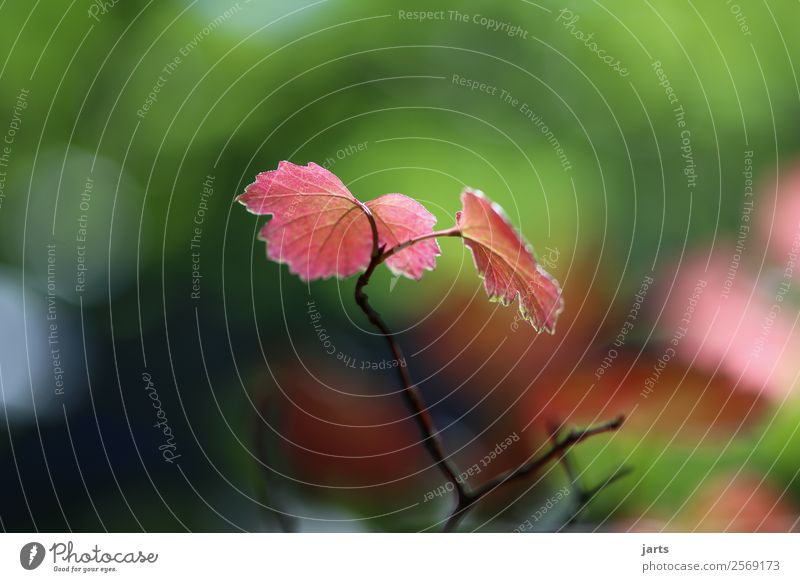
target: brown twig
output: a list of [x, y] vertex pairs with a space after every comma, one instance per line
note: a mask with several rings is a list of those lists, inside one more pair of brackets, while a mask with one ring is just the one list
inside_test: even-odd
[[[576, 490], [577, 504], [576, 508], [565, 522], [560, 526], [559, 531], [572, 525], [576, 522], [581, 513], [592, 500], [595, 496], [615, 482], [631, 473], [632, 469], [629, 467], [621, 467], [601, 482], [593, 487], [586, 489], [581, 485], [578, 473], [575, 468], [567, 451], [560, 457], [559, 461], [564, 469], [570, 484], [570, 487]], [[551, 443], [555, 444], [562, 429], [562, 425], [553, 425], [550, 431], [550, 439]]]
[[632, 473], [632, 468], [623, 466], [617, 470], [599, 484], [591, 488], [587, 489], [579, 488], [579, 507], [565, 526], [571, 525], [575, 520], [581, 511], [602, 491], [617, 481]]
[[[458, 470], [454, 467], [445, 453], [442, 441], [418, 389], [412, 382], [407, 366], [396, 366], [403, 388], [403, 395], [423, 437], [423, 444], [448, 481], [453, 484], [456, 495], [456, 506], [445, 523], [444, 532], [453, 531], [467, 511], [485, 496], [504, 484], [524, 477], [538, 470], [551, 461], [562, 456], [569, 448], [594, 435], [617, 430], [624, 420], [621, 416], [609, 422], [581, 430], [572, 430], [562, 439], [555, 442], [550, 449], [539, 457], [514, 469], [501, 474], [474, 490], [470, 490], [458, 477]], [[386, 340], [397, 363], [404, 361], [403, 353], [395, 337], [376, 310], [371, 306], [364, 290], [377, 266], [394, 254], [420, 241], [440, 236], [462, 236], [456, 228], [435, 232], [413, 239], [389, 249], [380, 246], [376, 222], [368, 207], [362, 205], [371, 225], [373, 242], [373, 248], [370, 262], [365, 272], [358, 278], [355, 289], [355, 300], [368, 319], [381, 333]]]
[[409, 240], [395, 246], [380, 253], [379, 263], [384, 261], [393, 255], [419, 242], [430, 239], [444, 237], [458, 237], [462, 236], [460, 230], [456, 227], [453, 228], [432, 232]]
[[[457, 478], [458, 472], [452, 465], [445, 453], [442, 441], [418, 389], [413, 383], [406, 366], [396, 366], [403, 388], [403, 396], [423, 437], [423, 444], [447, 479], [454, 484], [459, 501], [465, 492], [464, 486]], [[355, 300], [370, 321], [381, 333], [387, 342], [396, 362], [404, 362], [404, 355], [394, 336], [379, 314], [370, 304], [364, 288], [368, 283], [376, 267], [398, 250], [399, 246], [384, 252], [383, 248], [378, 245], [377, 228], [374, 218], [364, 204], [372, 228], [373, 236], [373, 249], [371, 261], [366, 271], [358, 278], [355, 289]], [[431, 236], [425, 236], [408, 242], [405, 247]], [[458, 236], [452, 234], [442, 236]]]
[[622, 415], [610, 421], [583, 429], [572, 429], [563, 437], [555, 441], [545, 453], [514, 469], [504, 472], [472, 491], [467, 491], [449, 517], [445, 525], [444, 531], [453, 531], [461, 519], [468, 510], [485, 496], [505, 484], [525, 477], [539, 470], [553, 460], [560, 459], [573, 446], [592, 436], [617, 430], [622, 424], [625, 419]]

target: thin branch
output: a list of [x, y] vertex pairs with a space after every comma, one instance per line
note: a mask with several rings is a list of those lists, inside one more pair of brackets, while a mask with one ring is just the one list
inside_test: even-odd
[[565, 436], [554, 441], [546, 452], [530, 461], [514, 469], [504, 472], [472, 491], [467, 491], [448, 519], [445, 525], [445, 531], [453, 531], [466, 512], [476, 503], [488, 494], [507, 483], [521, 479], [541, 469], [551, 461], [562, 458], [570, 448], [586, 439], [599, 434], [616, 431], [622, 424], [625, 419], [622, 415], [610, 421], [583, 429], [572, 429]]
[[580, 485], [577, 489], [578, 501], [577, 506], [570, 517], [561, 525], [557, 531], [561, 531], [575, 524], [582, 512], [595, 497], [601, 492], [617, 481], [632, 473], [632, 468], [623, 466], [617, 470], [599, 484], [589, 489], [583, 489]]
[[490, 492], [501, 484], [524, 477], [538, 470], [551, 461], [560, 457], [573, 446], [591, 437], [596, 435], [615, 431], [620, 428], [625, 418], [621, 415], [614, 419], [585, 429], [572, 429], [565, 436], [554, 443], [551, 448], [539, 457], [515, 469], [502, 473], [476, 490], [473, 495], [481, 497]]
[[[465, 491], [464, 485], [457, 479], [458, 471], [447, 458], [439, 433], [417, 387], [412, 382], [407, 366], [397, 365], [397, 369], [403, 388], [402, 394], [423, 437], [423, 444], [447, 479], [453, 483], [460, 503]], [[366, 271], [358, 278], [355, 289], [355, 300], [368, 319], [381, 333], [387, 342], [396, 362], [405, 362], [403, 353], [395, 337], [379, 314], [370, 304], [364, 290], [377, 266], [394, 253], [415, 243], [433, 236], [457, 236], [452, 234], [440, 234], [436, 233], [408, 241], [385, 252], [379, 245], [377, 235], [377, 228], [373, 215], [366, 209], [373, 232], [373, 249], [371, 261]]]
[[379, 261], [379, 263], [384, 261], [393, 255], [421, 241], [439, 237], [458, 237], [462, 236], [460, 230], [456, 227], [434, 232], [411, 239], [382, 252]]
[[355, 201], [365, 213], [368, 219], [371, 229], [373, 247], [372, 250], [372, 258], [374, 259], [380, 254], [379, 237], [376, 221], [370, 209], [366, 204], [359, 201]]
[[582, 490], [581, 498], [583, 502], [584, 507], [602, 491], [615, 482], [625, 477], [633, 472], [632, 468], [623, 466], [616, 471], [599, 484], [587, 490]]
[[[567, 451], [560, 458], [560, 463], [564, 469], [570, 483], [570, 487], [576, 491], [577, 501], [576, 509], [559, 529], [559, 531], [572, 525], [576, 522], [581, 513], [592, 500], [602, 491], [614, 483], [632, 472], [631, 467], [621, 467], [597, 485], [586, 490], [580, 482], [579, 476]], [[560, 425], [555, 425], [551, 427], [550, 438], [551, 442], [555, 444], [558, 436], [562, 428]]]
[[[418, 389], [412, 382], [407, 366], [396, 366], [403, 388], [403, 396], [423, 437], [423, 444], [448, 481], [453, 484], [456, 495], [456, 506], [445, 523], [444, 532], [453, 531], [466, 512], [485, 496], [506, 483], [520, 479], [538, 470], [556, 458], [562, 458], [568, 449], [591, 436], [617, 430], [625, 419], [621, 416], [605, 423], [581, 430], [573, 429], [563, 438], [554, 442], [550, 449], [539, 457], [514, 469], [501, 474], [474, 490], [470, 490], [467, 485], [458, 479], [458, 470], [451, 463], [445, 453], [442, 441]], [[381, 332], [397, 362], [405, 361], [402, 350], [395, 337], [379, 314], [370, 304], [364, 290], [377, 266], [393, 255], [418, 242], [438, 237], [457, 237], [462, 235], [456, 227], [423, 235], [387, 249], [379, 244], [377, 225], [374, 217], [366, 205], [362, 205], [371, 225], [373, 240], [371, 260], [365, 272], [358, 278], [355, 289], [355, 300], [370, 322]]]
[[[578, 475], [567, 452], [560, 457], [559, 461], [562, 466], [563, 467], [569, 481], [571, 487], [575, 485], [578, 480]], [[563, 424], [559, 424], [551, 423], [549, 430], [549, 440], [554, 446], [558, 441], [558, 437], [563, 429]]]

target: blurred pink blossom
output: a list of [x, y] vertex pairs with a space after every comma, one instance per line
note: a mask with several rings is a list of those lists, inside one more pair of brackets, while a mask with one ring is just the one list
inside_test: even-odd
[[[710, 257], [698, 252], [678, 266], [672, 290], [662, 287], [660, 304], [665, 306], [658, 324], [665, 335], [677, 339], [674, 352], [686, 362], [703, 368], [708, 372], [726, 374], [732, 386], [780, 399], [795, 385], [798, 370], [796, 359], [800, 349], [800, 330], [797, 325], [798, 312], [789, 299], [781, 275], [756, 277], [747, 263], [736, 264], [732, 259], [736, 253], [732, 246], [723, 251], [713, 251]], [[705, 284], [698, 293], [698, 284], [702, 280]]]

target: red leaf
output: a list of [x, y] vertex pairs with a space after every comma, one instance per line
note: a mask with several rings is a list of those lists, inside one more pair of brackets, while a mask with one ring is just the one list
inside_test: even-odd
[[486, 291], [492, 301], [498, 300], [504, 305], [509, 305], [518, 297], [520, 313], [538, 331], [554, 332], [556, 320], [563, 308], [560, 286], [536, 261], [531, 249], [509, 222], [501, 208], [491, 202], [479, 191], [464, 190], [461, 196], [463, 210], [456, 215], [457, 224], [465, 243], [472, 251], [476, 267], [483, 278]]
[[[303, 167], [285, 161], [280, 163], [277, 170], [260, 173], [255, 180], [238, 199], [253, 214], [271, 214], [272, 218], [261, 230], [259, 238], [267, 243], [267, 255], [269, 259], [288, 265], [291, 272], [305, 281], [333, 276], [346, 277], [365, 270], [369, 263], [373, 244], [372, 232], [364, 204], [357, 200], [334, 174], [312, 162]], [[421, 204], [401, 194], [387, 194], [366, 204], [376, 220], [379, 243], [389, 248], [415, 237], [432, 232], [435, 219]], [[419, 279], [425, 269], [432, 269], [440, 249], [434, 240], [426, 240], [401, 251], [386, 260], [387, 266], [395, 273]]]
[[253, 214], [271, 214], [272, 218], [261, 230], [259, 238], [267, 242], [267, 255], [269, 259], [288, 265], [290, 270], [305, 281], [333, 276], [346, 277], [365, 269], [369, 262], [372, 248], [372, 237], [368, 221], [360, 204], [339, 179], [332, 173], [313, 163], [303, 167], [285, 161], [280, 163], [277, 170], [260, 173], [255, 180], [238, 199]]
[[[378, 230], [380, 243], [388, 249], [419, 236], [431, 233], [437, 220], [421, 203], [401, 194], [387, 194], [366, 203], [375, 217]], [[439, 246], [435, 239], [428, 239], [414, 244], [386, 259], [386, 264], [395, 275], [402, 275], [418, 280], [422, 277], [424, 270], [433, 270], [435, 266], [435, 257], [441, 254]]]

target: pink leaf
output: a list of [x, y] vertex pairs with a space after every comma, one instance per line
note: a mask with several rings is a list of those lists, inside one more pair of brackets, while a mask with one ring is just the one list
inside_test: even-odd
[[492, 203], [479, 191], [464, 190], [461, 196], [463, 210], [456, 215], [457, 224], [465, 243], [472, 251], [476, 267], [483, 278], [486, 291], [491, 300], [498, 300], [504, 305], [509, 305], [518, 297], [520, 313], [538, 331], [554, 332], [556, 320], [563, 308], [563, 301], [558, 283], [536, 262], [531, 249], [508, 221], [500, 207]]
[[[418, 202], [401, 194], [387, 194], [366, 203], [376, 220], [379, 236], [379, 243], [388, 249], [414, 238], [431, 233], [437, 219]], [[404, 275], [418, 281], [426, 270], [433, 270], [435, 266], [435, 259], [440, 253], [439, 245], [434, 238], [418, 242], [386, 259], [386, 264], [394, 275]]]
[[[346, 277], [364, 271], [370, 262], [373, 244], [372, 230], [365, 207], [369, 207], [377, 226], [379, 244], [388, 249], [418, 236], [431, 233], [436, 220], [421, 204], [401, 194], [387, 194], [365, 204], [357, 200], [334, 174], [312, 162], [302, 167], [285, 161], [280, 163], [277, 170], [261, 173], [238, 199], [253, 214], [271, 214], [272, 218], [261, 230], [259, 238], [267, 242], [267, 258], [288, 265], [291, 271], [306, 281], [333, 276]], [[424, 240], [389, 257], [385, 262], [393, 273], [419, 280], [425, 269], [434, 269], [439, 247], [435, 240]]]
[[252, 214], [271, 214], [272, 218], [261, 230], [259, 238], [267, 242], [267, 255], [269, 259], [288, 265], [290, 270], [305, 281], [333, 276], [346, 277], [364, 270], [369, 263], [372, 249], [372, 233], [367, 217], [361, 204], [335, 175], [312, 162], [304, 167], [282, 161], [277, 170], [260, 173], [255, 180], [238, 199]]

